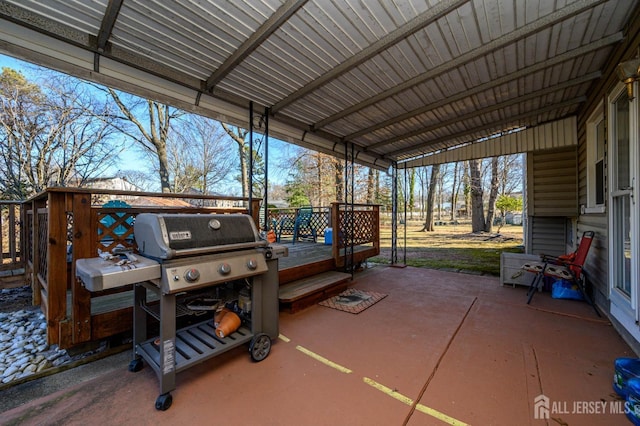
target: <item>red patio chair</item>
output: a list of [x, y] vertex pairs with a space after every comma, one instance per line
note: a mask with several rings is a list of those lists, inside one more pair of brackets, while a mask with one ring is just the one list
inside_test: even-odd
[[568, 281], [576, 286], [584, 298], [594, 309], [597, 315], [601, 316], [595, 305], [587, 293], [586, 288], [588, 276], [584, 266], [594, 235], [594, 231], [585, 231], [575, 252], [559, 256], [541, 255], [541, 262], [526, 262], [521, 268], [526, 271], [531, 272], [535, 274], [527, 294], [528, 297], [527, 304], [530, 303], [534, 295], [539, 289], [545, 277], [559, 278]]

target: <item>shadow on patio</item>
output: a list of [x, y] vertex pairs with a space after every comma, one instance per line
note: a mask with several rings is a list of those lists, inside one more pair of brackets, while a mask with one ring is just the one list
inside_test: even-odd
[[[136, 374], [126, 371], [130, 353], [120, 354], [83, 380], [85, 365], [64, 373], [15, 386], [4, 391], [1, 399], [12, 402], [14, 408], [3, 404], [2, 423], [39, 424], [63, 423], [138, 424], [207, 424], [211, 423], [277, 425], [368, 425], [495, 424], [504, 425], [545, 424], [543, 420], [534, 420], [534, 398], [542, 394], [550, 399], [551, 424], [625, 424], [624, 414], [611, 414], [622, 406], [612, 391], [613, 361], [619, 356], [634, 356], [631, 350], [606, 320], [598, 319], [587, 303], [551, 299], [547, 293], [538, 295], [528, 307], [524, 288], [500, 287], [498, 278], [412, 268], [400, 269], [376, 266], [356, 275], [351, 287], [387, 294], [385, 299], [356, 315], [316, 305], [295, 314], [280, 313], [280, 337], [267, 360], [254, 364], [244, 348], [238, 348], [178, 374], [173, 406], [164, 412], [154, 410], [159, 384], [153, 371], [148, 367]], [[582, 413], [575, 410], [592, 411], [597, 401], [604, 414]]]

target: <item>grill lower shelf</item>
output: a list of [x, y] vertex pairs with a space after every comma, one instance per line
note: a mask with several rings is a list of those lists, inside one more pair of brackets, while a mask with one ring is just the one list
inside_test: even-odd
[[[177, 331], [175, 341], [175, 372], [179, 372], [192, 365], [206, 360], [250, 341], [254, 335], [249, 328], [242, 326], [235, 332], [224, 338], [220, 338], [214, 334], [213, 320], [210, 320], [191, 325]], [[161, 372], [160, 355], [162, 344], [155, 339], [150, 339], [137, 345], [136, 352], [157, 372]]]

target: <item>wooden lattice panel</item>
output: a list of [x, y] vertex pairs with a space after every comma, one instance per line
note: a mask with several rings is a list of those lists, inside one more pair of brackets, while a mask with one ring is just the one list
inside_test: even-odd
[[11, 270], [20, 262], [22, 254], [20, 251], [21, 224], [19, 219], [20, 215], [19, 205], [13, 204], [4, 204], [0, 201], [0, 226], [1, 230], [0, 237], [0, 270]]
[[[273, 229], [282, 235], [292, 235], [297, 214], [298, 209], [289, 209], [272, 212], [271, 211], [269, 216], [271, 229]], [[318, 208], [314, 208], [310, 220], [310, 227], [314, 229], [318, 235], [322, 234], [326, 228], [330, 227], [330, 208], [322, 207]]]
[[295, 221], [296, 211], [288, 211], [284, 212], [279, 212], [270, 214], [271, 222], [271, 227], [277, 232], [287, 235], [292, 235]]
[[26, 230], [25, 235], [26, 243], [24, 247], [25, 251], [24, 258], [30, 261], [33, 261], [33, 256], [34, 252], [33, 245], [33, 234], [31, 231], [33, 228], [33, 211], [28, 211], [25, 217], [26, 222], [24, 230]]
[[[361, 245], [373, 242], [376, 234], [375, 229], [377, 225], [377, 219], [376, 212], [369, 210], [361, 210], [349, 211], [341, 210], [338, 218], [339, 222], [340, 230], [338, 234], [338, 243], [340, 247], [344, 247], [353, 243], [355, 245]], [[351, 226], [351, 220], [353, 220], [353, 229]], [[353, 232], [348, 231], [352, 228]]]
[[47, 258], [48, 244], [48, 211], [38, 211], [38, 248], [37, 246], [38, 254], [38, 263], [36, 266], [37, 275], [44, 278], [46, 280], [48, 268]]
[[124, 210], [105, 209], [98, 212], [98, 222], [97, 227], [98, 247], [103, 251], [110, 251], [117, 247], [129, 250], [135, 249], [134, 234], [133, 226], [135, 214]]

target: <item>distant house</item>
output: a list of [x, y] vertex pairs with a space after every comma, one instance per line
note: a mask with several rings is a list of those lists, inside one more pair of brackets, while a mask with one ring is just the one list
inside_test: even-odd
[[99, 177], [85, 180], [82, 186], [87, 188], [102, 189], [114, 190], [127, 191], [142, 191], [142, 188], [141, 188], [127, 180], [126, 177]]
[[[219, 199], [190, 199], [189, 201], [190, 203], [199, 207], [210, 207], [225, 208], [244, 207], [244, 202], [241, 200]], [[184, 193], [189, 194], [204, 195], [203, 191], [199, 190], [195, 188], [191, 188], [188, 190], [184, 191]], [[224, 197], [226, 196], [215, 192], [211, 192], [205, 195]]]
[[[82, 183], [82, 187], [85, 188], [110, 190], [123, 191], [142, 191], [142, 189], [136, 185], [130, 182], [124, 177], [99, 177], [87, 179]], [[102, 194], [93, 196], [92, 203], [96, 205], [104, 204], [113, 200], [119, 200], [126, 201], [129, 205], [133, 199], [137, 198], [136, 196], [126, 195], [121, 195]]]

